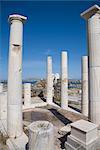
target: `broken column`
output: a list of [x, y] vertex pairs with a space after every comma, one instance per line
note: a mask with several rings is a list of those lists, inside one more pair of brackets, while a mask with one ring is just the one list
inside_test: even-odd
[[53, 82], [52, 69], [52, 58], [53, 57], [49, 56], [47, 58], [47, 102], [48, 104], [52, 104], [53, 98]]
[[37, 121], [29, 125], [29, 150], [54, 150], [54, 130], [53, 126], [50, 122], [46, 121]]
[[24, 105], [26, 106], [30, 106], [31, 104], [31, 84], [29, 83], [25, 83], [24, 86]]
[[[23, 16], [15, 14], [9, 16], [10, 30], [10, 35], [9, 52], [9, 58], [8, 75], [8, 93], [7, 110], [7, 131], [9, 138], [7, 141], [7, 144], [11, 150], [13, 149], [12, 146], [12, 141], [15, 142], [15, 146], [17, 143], [17, 147], [18, 147], [23, 150], [27, 141], [27, 139], [23, 132], [22, 114], [22, 46], [23, 28], [23, 24], [26, 20], [27, 18]], [[22, 144], [21, 145], [20, 141], [23, 140]], [[19, 142], [18, 140], [19, 137]], [[11, 137], [11, 141], [10, 139]]]
[[64, 109], [68, 109], [68, 71], [67, 56], [67, 52], [65, 51], [62, 52], [61, 63], [61, 107]]
[[89, 104], [88, 95], [88, 56], [83, 56], [82, 59], [82, 114], [86, 116], [88, 116], [88, 102]]
[[89, 114], [90, 120], [94, 123], [100, 126], [100, 7], [96, 5], [94, 5], [94, 6], [90, 8], [81, 14], [81, 15], [87, 22], [88, 41], [88, 47], [89, 63], [89, 106], [90, 104]]

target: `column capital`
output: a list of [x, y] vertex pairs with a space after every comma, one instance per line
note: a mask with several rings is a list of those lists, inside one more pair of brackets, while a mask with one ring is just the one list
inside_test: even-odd
[[10, 23], [14, 20], [20, 20], [23, 24], [27, 19], [27, 17], [21, 15], [15, 14], [11, 15], [10, 14], [8, 20]]
[[100, 7], [97, 5], [95, 5], [86, 10], [82, 13], [81, 12], [81, 17], [82, 17], [86, 20], [90, 19], [89, 18], [97, 13], [99, 13], [100, 15]]

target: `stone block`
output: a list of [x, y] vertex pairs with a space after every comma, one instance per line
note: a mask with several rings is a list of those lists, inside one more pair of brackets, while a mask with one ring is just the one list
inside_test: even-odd
[[95, 141], [88, 145], [84, 145], [83, 143], [80, 143], [80, 141], [78, 141], [75, 139], [70, 135], [67, 137], [67, 142], [65, 142], [65, 149], [68, 150], [96, 150], [96, 146], [97, 142], [96, 144], [97, 141]]
[[73, 123], [71, 123], [71, 136], [70, 134], [67, 138], [67, 142], [65, 144], [65, 149], [68, 150], [96, 150], [96, 144], [98, 139], [97, 132], [97, 125], [94, 124], [90, 122], [84, 120], [80, 120], [78, 121], [77, 121]]
[[78, 121], [77, 121], [71, 124], [71, 136], [75, 138], [77, 140], [86, 145], [87, 145], [94, 141], [98, 138], [97, 135], [97, 125], [94, 124], [90, 122], [84, 120], [80, 120]]

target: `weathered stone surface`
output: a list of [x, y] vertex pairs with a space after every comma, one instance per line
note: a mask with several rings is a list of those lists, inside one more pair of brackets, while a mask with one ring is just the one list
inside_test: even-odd
[[63, 109], [67, 109], [68, 107], [68, 71], [67, 56], [67, 52], [63, 51], [62, 53], [61, 62], [61, 106]]
[[94, 123], [99, 125], [100, 127], [100, 74], [99, 76], [100, 72], [100, 7], [96, 5], [94, 5], [94, 6], [90, 8], [81, 14], [81, 16], [87, 20], [87, 28], [88, 34], [87, 32], [88, 38], [88, 47], [89, 63], [89, 95], [90, 105], [89, 114], [90, 120]]
[[70, 124], [67, 124], [67, 125], [63, 127], [59, 130], [59, 134], [63, 134], [61, 135], [66, 134], [71, 132], [71, 128]]
[[53, 99], [53, 81], [52, 68], [52, 58], [53, 57], [49, 56], [47, 58], [47, 103], [50, 104], [52, 103]]
[[8, 150], [26, 150], [26, 145], [28, 142], [28, 138], [25, 134], [24, 132], [21, 134], [22, 135], [16, 138], [9, 138], [6, 143], [7, 143], [8, 148], [9, 146]]
[[66, 141], [65, 146], [66, 150], [70, 150], [72, 147], [72, 150], [91, 150], [92, 147], [92, 150], [95, 150], [96, 148], [96, 144], [98, 140], [97, 131], [97, 125], [94, 124], [90, 122], [84, 120], [80, 120], [78, 121], [77, 121], [71, 124], [71, 136], [70, 134], [67, 138], [67, 143]]
[[96, 146], [97, 148], [96, 144], [97, 145], [96, 141], [95, 141], [92, 143], [88, 145], [84, 145], [82, 144], [74, 138], [72, 136], [68, 136], [68, 138], [66, 139], [68, 139], [66, 143], [65, 141], [65, 149], [68, 150], [97, 150]]
[[77, 121], [71, 124], [71, 136], [75, 137], [74, 138], [82, 143], [87, 145], [94, 141], [98, 138], [97, 135], [97, 125], [94, 124], [90, 122], [84, 120], [80, 120], [78, 121]]
[[9, 57], [8, 76], [8, 90], [7, 109], [7, 133], [9, 137], [9, 138], [7, 141], [7, 146], [8, 146], [10, 150], [14, 150], [16, 149], [21, 150], [25, 150], [26, 142], [27, 144], [28, 140], [27, 136], [23, 133], [22, 114], [22, 47], [23, 27], [23, 23], [27, 18], [23, 16], [17, 15], [11, 15], [9, 16], [10, 28], [10, 34], [9, 53]]
[[7, 107], [8, 111], [7, 122], [7, 130], [9, 137], [16, 137], [21, 136], [22, 132], [23, 134], [22, 125], [22, 44], [23, 22], [24, 18], [26, 21], [26, 17], [25, 17], [18, 15], [12, 15], [10, 16], [9, 17], [9, 21], [11, 26], [10, 29], [10, 35], [9, 52], [9, 58], [8, 75], [8, 98]]
[[37, 122], [33, 122], [30, 126], [29, 124], [29, 150], [54, 150], [54, 129], [52, 124], [46, 121], [35, 121]]
[[24, 86], [24, 105], [26, 106], [30, 106], [31, 104], [31, 84], [29, 83], [25, 83]]
[[83, 56], [82, 59], [82, 107], [81, 105], [83, 115], [88, 116], [89, 103], [88, 92], [88, 56]]

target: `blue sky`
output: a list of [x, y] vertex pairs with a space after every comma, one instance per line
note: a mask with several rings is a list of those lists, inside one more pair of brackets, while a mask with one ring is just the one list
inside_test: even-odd
[[10, 30], [8, 20], [8, 16], [11, 14], [16, 13], [27, 16], [28, 18], [27, 22], [24, 24], [24, 28], [23, 51], [23, 78], [30, 78], [34, 77], [41, 78], [45, 78], [46, 74], [46, 56], [51, 55], [53, 59], [53, 72], [56, 73], [56, 72], [60, 73], [60, 67], [61, 51], [64, 50], [68, 50], [69, 78], [81, 78], [81, 56], [87, 54], [86, 35], [86, 22], [80, 17], [80, 13], [95, 4], [99, 4], [99, 1], [43, 1], [2, 1], [1, 3], [0, 30], [1, 34], [0, 33], [0, 38], [1, 68], [2, 72], [1, 77], [1, 79], [7, 79], [8, 54], [9, 46], [9, 32]]

